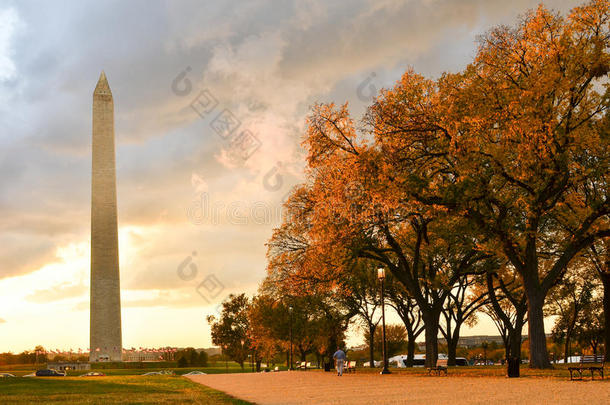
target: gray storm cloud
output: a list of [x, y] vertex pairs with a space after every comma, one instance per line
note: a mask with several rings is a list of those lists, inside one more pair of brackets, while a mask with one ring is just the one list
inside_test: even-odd
[[[538, 0], [496, 1], [442, 1], [438, 0], [329, 2], [325, 1], [258, 1], [248, 2], [72, 1], [61, 7], [43, 2], [9, 2], [0, 7], [0, 21], [12, 30], [0, 30], [0, 205], [0, 279], [30, 273], [55, 259], [55, 250], [65, 244], [87, 240], [89, 231], [91, 95], [101, 68], [106, 71], [115, 99], [118, 147], [117, 165], [119, 225], [156, 229], [139, 236], [140, 253], [122, 271], [127, 289], [183, 289], [174, 272], [183, 257], [195, 249], [217, 268], [226, 268], [226, 277], [233, 287], [252, 286], [265, 274], [265, 244], [274, 225], [194, 225], [184, 213], [198, 195], [191, 182], [194, 173], [205, 181], [212, 195], [227, 203], [235, 200], [276, 204], [300, 177], [300, 138], [309, 106], [318, 101], [350, 102], [351, 109], [360, 114], [367, 104], [357, 94], [358, 85], [374, 71], [374, 89], [391, 86], [409, 65], [428, 76], [463, 67], [476, 52], [475, 36], [496, 24], [514, 22], [517, 14], [537, 5]], [[231, 165], [223, 152], [228, 145], [210, 128], [211, 117], [203, 119], [189, 107], [199, 90], [209, 89], [222, 107], [230, 109], [261, 141], [262, 147], [242, 165]], [[265, 190], [261, 180], [278, 162], [284, 163], [283, 185], [276, 191]], [[172, 91], [172, 81], [188, 67], [192, 91], [181, 96]], [[575, 1], [549, 0], [546, 5], [564, 12], [579, 3]], [[184, 300], [171, 298], [183, 306]]]

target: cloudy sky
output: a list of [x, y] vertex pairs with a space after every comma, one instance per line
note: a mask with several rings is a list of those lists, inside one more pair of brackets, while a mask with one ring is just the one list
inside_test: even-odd
[[[92, 92], [103, 68], [114, 94], [117, 148], [117, 173], [124, 346], [210, 346], [209, 328], [205, 319], [230, 292], [254, 292], [265, 273], [265, 244], [277, 222], [279, 204], [292, 185], [302, 180], [303, 154], [299, 146], [307, 110], [314, 102], [348, 102], [356, 118], [360, 117], [375, 90], [392, 85], [409, 66], [430, 77], [463, 68], [475, 54], [476, 36], [494, 25], [514, 22], [519, 14], [537, 5], [537, 0], [480, 0], [226, 1], [0, 1], [0, 298], [0, 351], [20, 351], [41, 343], [48, 348], [88, 348], [89, 316], [91, 117]], [[218, 114], [230, 115], [238, 126], [230, 137], [215, 131]], [[560, 11], [570, 10], [578, 1], [547, 0], [545, 5]], [[496, 334], [491, 323], [484, 321], [466, 334]]]

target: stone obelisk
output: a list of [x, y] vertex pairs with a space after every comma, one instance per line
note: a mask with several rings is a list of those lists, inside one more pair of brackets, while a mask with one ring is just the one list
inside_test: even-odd
[[114, 112], [113, 97], [103, 70], [93, 93], [92, 155], [92, 194], [91, 217], [91, 285], [90, 308], [90, 361], [122, 361], [122, 343], [118, 242], [114, 125]]

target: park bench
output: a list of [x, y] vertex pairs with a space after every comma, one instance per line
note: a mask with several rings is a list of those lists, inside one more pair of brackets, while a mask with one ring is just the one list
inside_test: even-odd
[[346, 372], [355, 372], [356, 370], [356, 361], [347, 361], [344, 368]]
[[442, 371], [443, 372], [447, 375], [447, 359], [437, 359], [436, 366], [428, 368], [428, 374], [431, 375], [432, 373], [436, 373], [439, 377], [440, 376]]
[[308, 370], [306, 369], [311, 368], [311, 362], [306, 362], [304, 361], [300, 363], [300, 364], [297, 368], [301, 370]]
[[[600, 356], [584, 355], [586, 356], [581, 356], [580, 362], [578, 366], [572, 366], [567, 368], [570, 373], [570, 381], [575, 379], [582, 380], [583, 378], [583, 371], [589, 370], [591, 374], [591, 378], [594, 379], [594, 373], [598, 372], [603, 380], [604, 376], [604, 365], [603, 358]], [[578, 378], [573, 377], [577, 373]]]

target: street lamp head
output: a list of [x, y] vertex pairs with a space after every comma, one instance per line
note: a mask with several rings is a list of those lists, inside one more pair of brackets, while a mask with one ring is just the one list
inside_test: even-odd
[[379, 267], [377, 270], [377, 275], [379, 280], [381, 280], [385, 279], [385, 269], [383, 267]]

